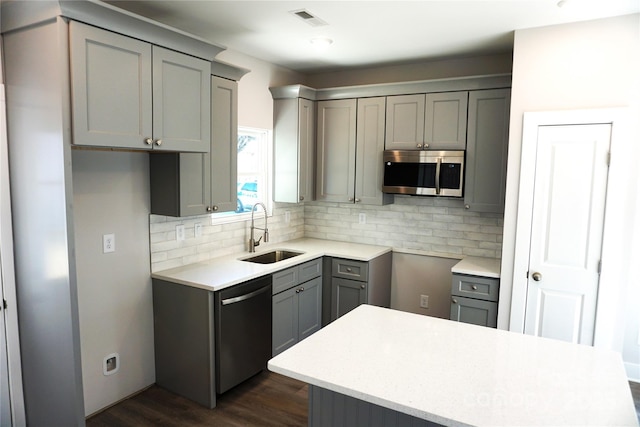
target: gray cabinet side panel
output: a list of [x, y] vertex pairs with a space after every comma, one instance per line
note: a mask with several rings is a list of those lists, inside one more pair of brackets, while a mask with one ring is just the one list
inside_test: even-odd
[[297, 203], [299, 190], [298, 187], [299, 182], [298, 177], [299, 168], [298, 155], [298, 119], [298, 99], [278, 99], [274, 101], [274, 139], [273, 144], [274, 155], [273, 159], [274, 163], [274, 181], [273, 185], [274, 197], [275, 202]]
[[373, 305], [390, 308], [391, 281], [392, 252], [388, 252], [369, 261], [369, 273], [368, 286], [367, 303]]
[[309, 384], [309, 427], [369, 427], [373, 426], [394, 427], [434, 427], [440, 425], [435, 423], [348, 396]]
[[70, 99], [68, 55], [68, 28], [61, 18], [2, 36], [6, 86], [8, 143], [17, 303], [24, 395], [27, 425], [85, 425], [82, 376], [73, 222], [73, 204], [70, 138]]
[[179, 160], [177, 154], [162, 153], [151, 153], [149, 161], [150, 175], [150, 195], [151, 213], [160, 215], [175, 216], [180, 216], [179, 195], [180, 182], [179, 167]]
[[153, 279], [154, 333], [156, 374], [156, 383], [163, 388], [193, 400], [209, 408], [216, 407], [215, 392], [213, 294], [207, 291], [156, 279]]

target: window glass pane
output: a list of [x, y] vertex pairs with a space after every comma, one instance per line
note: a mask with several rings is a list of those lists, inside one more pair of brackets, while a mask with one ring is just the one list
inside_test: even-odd
[[221, 223], [247, 219], [255, 203], [260, 202], [264, 203], [269, 214], [271, 213], [270, 177], [271, 173], [271, 136], [269, 130], [245, 128], [239, 127], [238, 131], [237, 178], [237, 206], [235, 212], [216, 213], [211, 216], [214, 222]]

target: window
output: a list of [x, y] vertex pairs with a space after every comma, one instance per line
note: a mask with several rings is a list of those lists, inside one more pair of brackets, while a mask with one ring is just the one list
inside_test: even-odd
[[228, 212], [212, 214], [212, 223], [224, 223], [249, 219], [253, 207], [256, 202], [261, 202], [265, 204], [268, 214], [271, 215], [272, 205], [271, 198], [272, 152], [271, 134], [270, 130], [239, 127], [238, 131], [237, 162], [237, 207], [235, 212]]

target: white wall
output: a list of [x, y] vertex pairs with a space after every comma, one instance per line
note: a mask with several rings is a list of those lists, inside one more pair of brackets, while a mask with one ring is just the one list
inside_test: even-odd
[[[541, 111], [617, 107], [632, 107], [637, 121], [640, 96], [640, 14], [584, 22], [515, 31], [507, 188], [504, 234], [499, 315], [499, 328], [509, 328], [510, 301], [511, 297], [519, 178], [520, 172], [523, 113], [527, 111]], [[636, 364], [640, 362], [638, 330], [640, 307], [636, 298], [632, 306], [624, 307], [628, 294], [637, 293], [638, 282], [636, 273], [632, 283], [601, 283], [601, 287], [613, 287], [620, 290], [621, 299], [617, 307], [618, 313], [604, 313], [600, 310], [596, 327], [601, 337], [609, 333], [608, 346], [621, 351], [624, 346], [625, 361]], [[638, 189], [638, 175], [636, 170], [627, 170], [621, 181], [611, 182], [627, 193], [625, 198], [617, 197], [607, 208], [608, 213], [631, 209], [632, 214], [626, 216], [618, 226], [634, 234], [634, 226], [640, 222], [640, 212], [633, 211]], [[633, 242], [631, 251], [621, 250], [622, 240], [616, 253], [602, 254], [609, 257], [617, 256], [624, 267], [630, 270], [633, 264], [631, 254], [638, 253], [638, 241]], [[624, 150], [632, 153], [639, 142], [637, 138], [625, 140], [612, 155], [625, 155]], [[602, 322], [608, 322], [607, 332], [601, 328]], [[624, 310], [628, 313], [626, 327], [624, 323]], [[605, 228], [605, 240], [611, 231]]]
[[[86, 416], [155, 383], [152, 296], [149, 261], [149, 243], [147, 230], [149, 226], [149, 162], [147, 153], [74, 150], [72, 160], [74, 198], [74, 224], [75, 234], [83, 383]], [[120, 370], [111, 376], [103, 376], [102, 359], [112, 353], [120, 353]], [[104, 254], [102, 248], [102, 235], [115, 233], [116, 252]]]
[[500, 54], [435, 60], [414, 64], [394, 65], [312, 74], [307, 77], [307, 85], [316, 88], [324, 88], [357, 85], [402, 82], [432, 79], [441, 79], [479, 75], [499, 74], [510, 73], [512, 64], [512, 54], [510, 52]]

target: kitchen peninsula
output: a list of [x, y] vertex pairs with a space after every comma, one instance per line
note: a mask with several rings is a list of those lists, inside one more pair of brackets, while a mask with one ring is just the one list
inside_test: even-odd
[[621, 357], [616, 353], [594, 348], [366, 305], [361, 305], [315, 334], [272, 359], [268, 364], [269, 370], [310, 384], [309, 425], [361, 426], [370, 425], [373, 418], [381, 425], [429, 425], [438, 424], [452, 426], [491, 425], [638, 425], [636, 416]]

